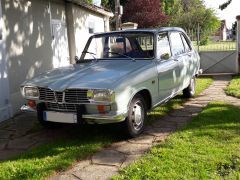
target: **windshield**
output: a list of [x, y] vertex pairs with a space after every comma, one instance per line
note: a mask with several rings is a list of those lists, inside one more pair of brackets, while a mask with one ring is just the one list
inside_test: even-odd
[[134, 59], [152, 59], [154, 56], [154, 47], [153, 34], [149, 33], [117, 33], [115, 34], [108, 34], [93, 36], [93, 38], [91, 39], [81, 57], [81, 60], [86, 60], [95, 59], [99, 60], [114, 59], [122, 59], [127, 60]]

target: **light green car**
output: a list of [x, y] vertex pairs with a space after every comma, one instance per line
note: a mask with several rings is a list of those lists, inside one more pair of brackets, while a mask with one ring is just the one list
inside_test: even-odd
[[192, 97], [195, 92], [195, 76], [200, 73], [200, 59], [198, 54], [194, 49], [190, 40], [184, 31], [180, 28], [159, 28], [161, 29], [141, 30], [130, 30], [97, 34], [90, 37], [80, 58], [76, 57], [76, 63], [67, 67], [59, 68], [45, 73], [25, 82], [21, 86], [22, 96], [28, 100], [28, 104], [23, 106], [20, 110], [24, 111], [37, 112], [40, 123], [44, 126], [51, 126], [55, 123], [77, 123], [81, 124], [86, 123], [90, 124], [121, 123], [124, 125], [126, 133], [132, 137], [138, 136], [144, 129], [147, 111], [151, 111], [155, 107], [164, 103], [178, 94], [183, 91], [184, 97]]

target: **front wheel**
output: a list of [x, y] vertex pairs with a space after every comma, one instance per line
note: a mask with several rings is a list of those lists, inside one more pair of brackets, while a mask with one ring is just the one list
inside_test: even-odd
[[136, 137], [143, 132], [145, 126], [146, 112], [146, 105], [144, 100], [141, 95], [136, 95], [132, 100], [129, 107], [128, 111], [128, 115], [125, 121], [124, 122], [124, 127], [126, 131], [126, 134], [130, 137]]
[[195, 81], [195, 77], [193, 77], [190, 82], [189, 86], [183, 90], [183, 96], [186, 98], [190, 98], [194, 96], [195, 94], [195, 83], [196, 85]]

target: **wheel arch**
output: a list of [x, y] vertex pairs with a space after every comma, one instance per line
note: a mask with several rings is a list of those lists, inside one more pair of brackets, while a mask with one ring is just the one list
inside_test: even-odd
[[137, 95], [141, 95], [143, 98], [145, 102], [147, 110], [148, 111], [152, 109], [152, 97], [150, 91], [146, 88], [142, 88], [144, 89], [141, 89], [134, 93], [130, 100], [128, 104], [128, 109], [133, 98]]

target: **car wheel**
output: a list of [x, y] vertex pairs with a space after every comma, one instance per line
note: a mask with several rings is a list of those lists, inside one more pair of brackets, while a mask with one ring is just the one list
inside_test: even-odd
[[59, 125], [58, 124], [53, 122], [45, 121], [43, 116], [43, 112], [46, 108], [45, 104], [44, 103], [41, 103], [37, 104], [37, 117], [40, 124], [45, 128], [51, 128], [49, 129], [54, 128], [55, 128]]
[[186, 98], [190, 98], [194, 96], [195, 94], [195, 77], [193, 77], [190, 82], [189, 86], [183, 90], [183, 96]]
[[124, 122], [126, 132], [129, 137], [136, 137], [143, 132], [145, 124], [146, 114], [146, 107], [144, 99], [140, 95], [136, 95], [132, 100], [129, 107], [128, 111], [128, 115], [125, 121]]

